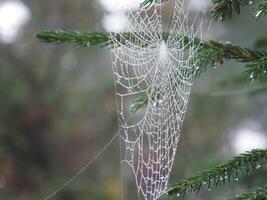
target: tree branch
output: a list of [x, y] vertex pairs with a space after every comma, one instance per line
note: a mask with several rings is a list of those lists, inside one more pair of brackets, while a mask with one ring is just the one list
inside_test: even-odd
[[[222, 65], [224, 62], [224, 60], [234, 60], [238, 62], [246, 63], [245, 66], [244, 76], [248, 79], [255, 80], [255, 79], [262, 80], [267, 77], [267, 52], [263, 50], [254, 50], [247, 48], [243, 48], [228, 42], [204, 41], [198, 38], [194, 38], [193, 43], [189, 37], [185, 36], [177, 35], [173, 36], [166, 32], [163, 32], [162, 35], [163, 40], [167, 41], [170, 36], [174, 37], [176, 41], [180, 40], [182, 39], [184, 44], [188, 44], [200, 47], [197, 52], [198, 61], [198, 65], [196, 68], [196, 77], [209, 69], [216, 68], [216, 65]], [[87, 32], [61, 31], [45, 31], [37, 34], [37, 37], [40, 41], [54, 44], [69, 43], [79, 46], [87, 47], [89, 46], [98, 45], [102, 47], [108, 46], [113, 47], [113, 43], [110, 39], [109, 34], [113, 34], [111, 35], [122, 44], [124, 44], [129, 41], [133, 36], [133, 34], [127, 32], [118, 34], [117, 33], [113, 33], [95, 32], [91, 33]], [[145, 107], [147, 103], [147, 95], [144, 95], [135, 101], [132, 106], [132, 111], [136, 111], [143, 107]], [[142, 45], [144, 46], [149, 45], [149, 38], [147, 38], [147, 43]], [[135, 45], [139, 45], [138, 43]]]
[[257, 188], [256, 190], [240, 195], [238, 195], [235, 197], [228, 200], [266, 200], [267, 198], [267, 185], [265, 185], [265, 186]]
[[201, 187], [207, 187], [209, 191], [212, 188], [225, 185], [228, 181], [228, 183], [238, 180], [239, 175], [247, 175], [252, 173], [258, 169], [262, 166], [266, 164], [267, 160], [267, 149], [263, 150], [257, 149], [237, 156], [232, 159], [224, 164], [218, 166], [203, 172], [196, 176], [184, 179], [171, 186], [167, 193], [169, 196], [178, 197], [176, 198], [182, 197], [187, 193], [198, 193]]
[[267, 0], [264, 0], [264, 2], [260, 3], [257, 7], [254, 12], [255, 17], [258, 17], [256, 18], [267, 15]]

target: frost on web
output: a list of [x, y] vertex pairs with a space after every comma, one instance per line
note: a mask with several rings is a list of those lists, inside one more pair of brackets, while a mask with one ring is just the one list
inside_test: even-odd
[[[158, 4], [147, 8], [141, 7], [137, 10], [124, 12], [122, 16], [126, 24], [125, 32], [129, 35], [121, 33], [110, 33], [109, 36], [112, 41], [112, 53], [113, 67], [116, 91], [118, 115], [119, 123], [122, 129], [120, 137], [121, 143], [121, 161], [129, 166], [134, 175], [139, 197], [146, 200], [156, 200], [167, 190], [168, 182], [171, 170], [173, 165], [179, 139], [181, 129], [187, 107], [196, 67], [198, 60], [195, 53], [199, 48], [195, 42], [195, 36], [202, 38], [202, 24], [204, 17], [204, 13], [200, 11], [191, 12], [189, 8], [193, 6], [194, 2], [188, 4], [189, 1], [178, 0], [174, 0], [172, 20], [170, 24], [169, 34], [164, 33], [163, 28], [162, 9], [164, 5]], [[147, 105], [143, 110], [133, 114], [130, 110], [130, 103], [142, 95], [147, 99]]]

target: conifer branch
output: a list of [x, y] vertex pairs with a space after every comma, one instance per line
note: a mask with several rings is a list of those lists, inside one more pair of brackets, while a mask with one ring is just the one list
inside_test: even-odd
[[[252, 1], [250, 0], [212, 0], [213, 6], [213, 7], [210, 12], [212, 13], [212, 16], [214, 20], [220, 20], [224, 21], [227, 20], [231, 20], [232, 17], [234, 13], [240, 14], [241, 12], [241, 8], [252, 5]], [[259, 17], [263, 16], [267, 14], [267, 0], [263, 0], [263, 2], [258, 5], [254, 12], [255, 17]], [[152, 6], [155, 4], [161, 4], [166, 2], [169, 0], [146, 0], [140, 5], [146, 7]]]
[[[246, 63], [245, 66], [244, 76], [248, 79], [255, 80], [262, 80], [267, 77], [267, 52], [263, 50], [258, 51], [240, 47], [227, 42], [205, 41], [195, 38], [193, 42], [191, 42], [190, 38], [186, 36], [176, 35], [177, 40], [183, 39], [183, 43], [188, 44], [194, 45], [200, 47], [197, 53], [198, 61], [198, 65], [196, 69], [196, 77], [209, 69], [216, 68], [217, 65], [222, 65], [224, 61], [229, 59], [244, 63]], [[45, 31], [37, 34], [37, 38], [41, 41], [54, 44], [69, 43], [73, 44], [77, 46], [90, 47], [88, 46], [98, 45], [102, 47], [113, 46], [112, 42], [109, 37], [109, 33], [99, 32], [95, 32], [91, 33], [87, 32], [61, 31]], [[148, 102], [146, 98], [148, 96], [143, 95], [134, 102], [131, 107], [134, 112], [146, 106]], [[120, 43], [124, 44], [132, 37], [131, 33], [111, 33]], [[165, 32], [162, 36], [165, 41], [170, 37], [170, 33]], [[146, 39], [149, 41], [149, 38]]]
[[265, 1], [259, 4], [254, 12], [254, 14], [256, 18], [267, 15], [267, 0], [263, 0]]
[[[184, 38], [183, 41], [185, 44], [190, 42], [190, 45], [201, 46], [200, 51], [205, 50], [210, 50], [212, 55], [216, 55], [222, 58], [227, 59], [233, 59], [242, 62], [255, 62], [267, 56], [267, 51], [258, 51], [240, 47], [227, 42], [205, 41], [198, 39], [200, 38], [195, 38], [193, 42], [191, 42], [190, 38], [186, 36], [177, 35], [176, 37], [178, 41], [182, 37]], [[109, 33], [100, 32], [96, 32], [88, 33], [90, 32], [58, 31], [45, 31], [37, 34], [38, 39], [43, 42], [59, 44], [62, 43], [71, 43], [78, 46], [82, 46], [86, 47], [95, 45], [106, 46], [111, 45], [112, 47], [112, 42], [109, 38]], [[132, 37], [131, 33], [124, 32], [119, 34], [115, 33], [111, 33], [115, 38], [123, 44]], [[161, 35], [163, 35], [163, 39], [166, 40], [170, 37], [170, 33], [165, 32]], [[210, 54], [210, 52], [204, 52], [205, 55]]]
[[240, 195], [238, 195], [235, 197], [228, 200], [266, 200], [267, 198], [267, 185], [265, 185], [265, 186], [257, 188], [256, 190]]
[[245, 73], [247, 74], [250, 74], [250, 79], [255, 80], [262, 80], [266, 79], [267, 75], [267, 57], [264, 57], [256, 61], [246, 65], [246, 69]]
[[214, 6], [212, 10], [211, 11], [213, 15], [213, 19], [218, 20], [223, 20], [223, 21], [228, 19], [229, 21], [232, 17], [234, 12], [235, 12], [238, 14], [240, 14], [241, 10], [242, 7], [250, 5], [251, 0], [212, 0], [212, 2]]
[[184, 179], [175, 184], [171, 186], [167, 193], [170, 196], [179, 198], [183, 196], [188, 193], [198, 193], [202, 187], [206, 187], [209, 191], [210, 190], [215, 187], [222, 186], [233, 181], [237, 181], [239, 176], [243, 175], [247, 175], [252, 173], [267, 163], [267, 149], [263, 150], [257, 149], [237, 156], [232, 159], [224, 164], [218, 166], [210, 169], [199, 174], [199, 175]]
[[141, 6], [148, 7], [154, 4], [161, 4], [166, 2], [169, 0], [145, 0], [141, 5]]
[[57, 44], [68, 43], [72, 44], [76, 46], [88, 47], [96, 45], [105, 46], [109, 44], [109, 38], [107, 33], [101, 32], [92, 32], [92, 33], [73, 31], [64, 31], [58, 30], [60, 31], [43, 31], [39, 33], [36, 34], [36, 36], [40, 41], [48, 43]]
[[267, 37], [261, 37], [257, 39], [254, 44], [254, 48], [261, 49], [267, 49]]

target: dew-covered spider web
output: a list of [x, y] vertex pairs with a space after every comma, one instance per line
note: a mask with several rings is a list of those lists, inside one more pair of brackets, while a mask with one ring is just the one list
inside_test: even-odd
[[[192, 11], [190, 8], [196, 6], [194, 1], [175, 0], [168, 5], [172, 10], [171, 22], [169, 23], [168, 34], [164, 31], [163, 25], [164, 21], [162, 15], [165, 4], [159, 4], [148, 7], [141, 7], [136, 10], [129, 10], [121, 15], [126, 24], [124, 33], [110, 33], [109, 36], [112, 41], [112, 56], [117, 102], [117, 106], [119, 123], [122, 129], [120, 136], [121, 146], [121, 162], [129, 167], [134, 175], [139, 197], [146, 200], [156, 200], [166, 192], [171, 171], [174, 161], [181, 129], [186, 111], [195, 73], [197, 67], [198, 59], [196, 52], [200, 48], [195, 38], [202, 38], [204, 12], [197, 10]], [[143, 98], [144, 108], [135, 113], [131, 112], [131, 103], [139, 98]]]

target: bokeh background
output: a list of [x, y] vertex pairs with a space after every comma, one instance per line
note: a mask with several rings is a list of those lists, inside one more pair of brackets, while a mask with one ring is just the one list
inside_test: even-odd
[[[34, 37], [38, 31], [54, 29], [92, 31], [114, 31], [123, 30], [124, 24], [120, 17], [121, 8], [116, 0], [90, 0], [0, 0], [0, 200], [42, 200], [80, 170], [116, 133], [118, 128], [111, 62], [109, 50], [97, 47], [79, 48], [69, 45], [50, 45], [41, 43]], [[203, 74], [196, 80], [193, 90], [172, 175], [171, 182], [191, 175], [225, 161], [235, 155], [254, 148], [267, 148], [267, 84], [239, 79], [243, 70], [242, 65], [227, 61], [225, 64]], [[116, 200], [120, 198], [120, 172], [119, 143], [117, 139], [100, 158], [77, 179], [51, 199], [60, 200]], [[231, 22], [213, 24], [207, 37], [211, 39], [231, 41], [239, 45], [254, 48], [255, 41], [267, 35], [267, 18], [257, 19], [253, 18], [251, 9], [244, 9], [240, 16], [235, 16]], [[187, 196], [186, 199], [210, 199], [217, 200], [224, 199], [266, 182], [267, 169], [260, 169], [256, 176], [240, 179], [238, 183], [219, 188], [209, 192], [204, 190], [197, 196]], [[134, 186], [124, 191], [128, 200], [136, 199]], [[198, 0], [202, 8], [209, 9], [210, 1]], [[109, 15], [110, 21], [105, 17], [103, 10]]]

